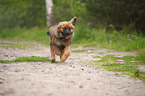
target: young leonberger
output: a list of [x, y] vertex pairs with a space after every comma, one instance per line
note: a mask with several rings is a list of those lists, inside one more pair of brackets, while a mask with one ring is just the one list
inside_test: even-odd
[[55, 55], [59, 55], [61, 60], [61, 62], [65, 62], [66, 58], [67, 59], [71, 52], [71, 48], [72, 38], [74, 34], [75, 26], [74, 26], [76, 23], [77, 18], [76, 17], [72, 18], [70, 21], [66, 21], [60, 22], [60, 23], [49, 28], [49, 32], [46, 33], [48, 34], [50, 38], [50, 42], [51, 56], [51, 62], [54, 62], [55, 60]]

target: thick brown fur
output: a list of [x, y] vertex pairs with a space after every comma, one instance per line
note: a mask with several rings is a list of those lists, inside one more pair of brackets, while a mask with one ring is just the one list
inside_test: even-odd
[[[75, 26], [74, 26], [76, 23], [76, 17], [73, 18], [69, 21], [60, 22], [58, 25], [55, 25], [49, 28], [49, 32], [48, 34], [50, 38], [50, 47], [51, 51], [50, 49], [51, 53], [51, 62], [54, 62], [55, 60], [55, 55], [59, 55], [61, 60], [61, 62], [65, 62], [65, 61], [69, 56], [71, 53], [71, 48], [72, 38], [74, 34]], [[65, 27], [67, 31], [69, 29], [70, 34], [68, 35], [64, 35], [65, 32], [64, 31]]]

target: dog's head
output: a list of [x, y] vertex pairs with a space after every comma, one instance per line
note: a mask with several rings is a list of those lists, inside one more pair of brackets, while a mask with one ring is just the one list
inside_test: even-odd
[[60, 38], [63, 39], [68, 39], [73, 36], [75, 28], [75, 26], [74, 26], [76, 23], [77, 17], [72, 18], [70, 21], [59, 22], [61, 23], [58, 24], [57, 31], [58, 33]]

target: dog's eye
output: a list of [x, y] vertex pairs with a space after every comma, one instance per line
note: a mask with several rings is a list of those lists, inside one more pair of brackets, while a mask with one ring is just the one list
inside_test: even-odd
[[73, 29], [72, 25], [70, 28]]
[[64, 32], [62, 32], [60, 33], [64, 35]]
[[66, 30], [68, 28], [65, 27], [62, 29]]
[[71, 30], [70, 26], [69, 28], [68, 26], [68, 30]]

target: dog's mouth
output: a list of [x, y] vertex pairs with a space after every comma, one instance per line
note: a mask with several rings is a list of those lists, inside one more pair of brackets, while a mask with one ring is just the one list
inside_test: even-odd
[[70, 35], [66, 35], [64, 36], [66, 40], [67, 39], [68, 39], [72, 36]]
[[61, 33], [60, 35], [60, 39], [64, 39], [68, 40], [71, 36], [71, 34], [67, 34]]

